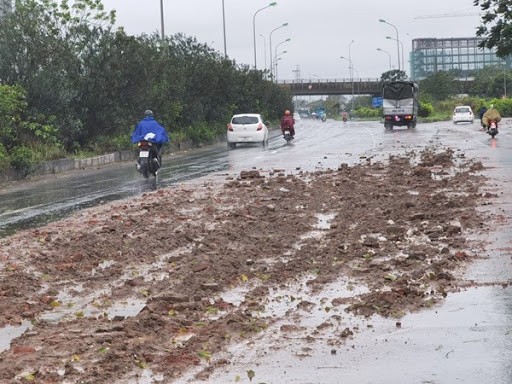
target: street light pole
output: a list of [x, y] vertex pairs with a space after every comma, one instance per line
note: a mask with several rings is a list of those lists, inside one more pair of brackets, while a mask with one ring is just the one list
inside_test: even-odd
[[351, 85], [352, 91], [352, 98], [351, 100], [352, 112], [354, 108], [354, 89], [353, 70], [353, 66], [351, 56], [351, 46], [354, 42], [354, 40], [352, 40], [349, 44], [349, 57], [350, 75]]
[[388, 22], [383, 19], [379, 19], [379, 23], [380, 22], [387, 24], [391, 26], [395, 29], [397, 37], [396, 36], [397, 45], [397, 49], [398, 61], [397, 65], [399, 70], [401, 70], [400, 65], [400, 54], [399, 37], [398, 30], [395, 25], [392, 24]]
[[262, 37], [264, 45], [264, 60], [265, 70], [267, 69], [267, 65], [266, 42], [265, 36], [263, 34], [259, 34], [260, 37]]
[[222, 7], [223, 25], [223, 34], [224, 52], [224, 59], [228, 58], [227, 57], [226, 38], [226, 28], [225, 17], [225, 13], [224, 0], [222, 0]]
[[270, 63], [271, 77], [272, 79], [273, 73], [273, 61], [272, 57], [273, 53], [272, 48], [272, 33], [275, 31], [288, 25], [288, 23], [283, 23], [283, 24], [273, 29], [270, 33], [269, 37], [270, 55]]
[[256, 32], [255, 19], [257, 14], [267, 8], [277, 5], [277, 2], [273, 2], [268, 5], [264, 7], [259, 9], [254, 13], [253, 18], [253, 35], [254, 55], [254, 69], [257, 69], [257, 62], [256, 43]]
[[387, 53], [389, 60], [389, 68], [390, 72], [392, 70], [391, 59], [391, 54], [387, 51], [380, 48], [377, 48], [377, 50], [383, 52]]
[[277, 55], [277, 48], [281, 45], [285, 43], [290, 41], [292, 39], [290, 38], [285, 39], [287, 40], [282, 41], [276, 45], [275, 49], [275, 53], [274, 57], [278, 56]]
[[[401, 46], [402, 54], [402, 70], [405, 71], [404, 58], [404, 49], [402, 41], [399, 40], [398, 41]], [[386, 36], [386, 39], [394, 40], [398, 40], [396, 39], [394, 38], [389, 36]]]
[[343, 56], [340, 56], [340, 58], [348, 61], [349, 63], [349, 81], [350, 79], [350, 60], [347, 58]]
[[358, 71], [354, 66], [352, 69], [354, 71], [356, 71], [359, 81], [357, 83], [357, 94], [359, 98], [360, 92], [360, 87], [361, 79], [360, 75]]
[[287, 53], [286, 49], [285, 51], [283, 51], [277, 55], [275, 57], [275, 61], [274, 59], [275, 65], [275, 81], [277, 84], [278, 80], [278, 61], [282, 59], [282, 58], [278, 56], [280, 56], [286, 53]]
[[163, 40], [165, 36], [164, 25], [164, 15], [163, 0], [160, 0], [160, 4], [161, 22], [161, 39]]

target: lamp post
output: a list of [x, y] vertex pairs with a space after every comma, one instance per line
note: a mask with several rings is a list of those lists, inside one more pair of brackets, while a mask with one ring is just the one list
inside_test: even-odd
[[163, 40], [165, 36], [164, 25], [164, 13], [163, 4], [163, 0], [160, 0], [160, 4], [161, 22], [161, 39]]
[[278, 56], [280, 56], [286, 53], [288, 52], [286, 50], [279, 53], [279, 54], [275, 56], [275, 61], [274, 59], [275, 65], [275, 81], [277, 84], [278, 80], [278, 61], [282, 59], [282, 58]]
[[281, 45], [285, 43], [290, 41], [292, 39], [290, 38], [285, 39], [287, 40], [282, 41], [276, 45], [275, 49], [275, 53], [274, 57], [277, 57], [277, 48]]
[[270, 61], [269, 65], [271, 72], [271, 78], [273, 73], [273, 69], [272, 54], [273, 54], [272, 47], [272, 33], [277, 30], [281, 28], [285, 27], [289, 24], [287, 23], [283, 23], [283, 24], [273, 29], [270, 33], [269, 37], [270, 55]]
[[397, 45], [397, 49], [398, 61], [397, 65], [399, 70], [401, 69], [400, 66], [400, 54], [399, 37], [398, 30], [395, 25], [392, 24], [388, 22], [383, 19], [379, 19], [379, 23], [380, 22], [387, 24], [391, 26], [395, 29], [397, 37], [396, 36]]
[[224, 57], [226, 60], [227, 56], [226, 39], [226, 30], [225, 17], [225, 13], [224, 0], [222, 0], [222, 7], [223, 25], [223, 34], [224, 52]]
[[357, 83], [357, 94], [359, 98], [360, 92], [360, 87], [361, 79], [360, 75], [358, 71], [354, 66], [352, 69], [354, 71], [356, 71], [359, 81]]
[[263, 68], [267, 69], [267, 62], [266, 45], [266, 40], [264, 35], [263, 34], [259, 34], [260, 37], [262, 37], [264, 46], [264, 63], [265, 67]]
[[[399, 40], [398, 41], [401, 46], [402, 54], [402, 70], [405, 71], [404, 58], [404, 49], [402, 41]], [[394, 38], [389, 36], [386, 36], [386, 39], [394, 40], [398, 40], [396, 39]]]
[[272, 2], [266, 6], [257, 10], [254, 14], [253, 17], [253, 35], [254, 55], [254, 69], [257, 69], [257, 64], [256, 41], [256, 32], [255, 19], [257, 14], [267, 8], [277, 5], [277, 2]]
[[391, 54], [387, 51], [380, 48], [377, 48], [377, 51], [385, 52], [388, 56], [389, 60], [389, 68], [390, 72], [392, 70], [391, 59]]
[[351, 57], [351, 46], [354, 42], [354, 40], [352, 40], [349, 44], [349, 58], [350, 72], [350, 76], [352, 92], [352, 98], [351, 100], [352, 112], [354, 108], [354, 89], [353, 70], [353, 65]]
[[347, 58], [343, 56], [340, 56], [340, 59], [347, 60], [349, 63], [349, 79], [350, 77], [350, 60]]

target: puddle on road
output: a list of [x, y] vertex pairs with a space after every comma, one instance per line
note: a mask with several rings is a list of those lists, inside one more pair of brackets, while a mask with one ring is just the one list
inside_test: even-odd
[[325, 232], [331, 228], [331, 224], [332, 220], [336, 217], [336, 214], [328, 214], [318, 213], [316, 215], [318, 222], [313, 226], [314, 230], [308, 232], [301, 235], [300, 238], [301, 241], [295, 244], [294, 244], [293, 248], [297, 250], [301, 249], [303, 240], [314, 239], [320, 239], [325, 236]]
[[[334, 307], [332, 300], [347, 298], [367, 293], [368, 289], [364, 286], [357, 285], [349, 281], [340, 281], [328, 285], [321, 292], [312, 294], [307, 282], [317, 277], [313, 274], [307, 274], [300, 280], [271, 292], [265, 304], [265, 310], [254, 315], [263, 318], [271, 318], [277, 321], [258, 337], [247, 342], [235, 344], [228, 348], [227, 354], [222, 354], [218, 359], [226, 359], [238, 367], [236, 372], [220, 375], [221, 379], [210, 378], [207, 382], [231, 382], [236, 381], [236, 377], [245, 378], [247, 370], [254, 369], [257, 373], [257, 382], [291, 382], [281, 373], [286, 370], [291, 356], [286, 356], [291, 350], [297, 359], [300, 354], [304, 357], [312, 352], [302, 349], [305, 344], [313, 348], [317, 344], [326, 344], [329, 337], [328, 332], [340, 333], [340, 329], [364, 327], [367, 320], [356, 318], [350, 314], [344, 313], [345, 305]], [[275, 360], [276, 353], [282, 353], [282, 364], [279, 369], [280, 373], [275, 376], [269, 375], [266, 381], [258, 377], [258, 371], [253, 362], [258, 361], [258, 367], [265, 367], [265, 359]], [[203, 367], [199, 367], [190, 371], [174, 383], [181, 384], [195, 382], [194, 377]], [[237, 298], [240, 302], [243, 295], [241, 290], [233, 290], [226, 296]], [[278, 352], [282, 348], [286, 348], [287, 352], [282, 351]]]
[[[397, 377], [407, 378], [407, 382], [486, 382], [505, 383], [510, 377], [509, 357], [499, 351], [512, 349], [511, 329], [506, 327], [506, 317], [510, 318], [510, 303], [512, 299], [512, 287], [484, 287], [450, 295], [442, 306], [434, 311], [426, 311], [405, 316], [398, 327], [395, 319], [387, 319], [375, 316], [368, 320], [355, 318], [344, 313], [341, 326], [322, 329], [312, 337], [300, 331], [302, 322], [292, 324], [298, 331], [285, 333], [280, 330], [283, 322], [268, 328], [260, 338], [250, 343], [243, 343], [232, 346], [227, 355], [221, 356], [229, 360], [231, 364], [216, 371], [206, 382], [233, 382], [237, 376], [246, 381], [248, 370], [254, 370], [256, 382], [309, 384], [358, 383], [397, 382]], [[309, 313], [286, 317], [293, 320], [306, 316], [308, 324], [320, 324], [334, 314], [341, 315], [342, 311], [332, 311], [327, 314], [318, 307]], [[355, 336], [339, 343], [338, 329], [346, 327], [353, 329]], [[176, 383], [196, 383], [192, 374]], [[317, 306], [322, 305], [318, 300], [326, 295], [325, 291], [314, 300]], [[331, 285], [330, 290], [337, 292], [335, 285]], [[497, 347], [496, 342], [504, 344]]]
[[30, 329], [31, 325], [30, 321], [24, 321], [21, 325], [17, 326], [7, 326], [0, 329], [0, 352], [1, 352], [10, 348], [10, 345], [13, 339], [23, 334], [26, 330]]
[[[76, 294], [84, 291], [83, 285], [79, 283], [68, 282], [68, 286], [61, 290], [56, 299], [57, 306], [52, 309], [41, 314], [37, 319], [44, 321], [54, 322], [70, 320], [80, 317], [90, 317], [105, 316], [110, 319], [117, 316], [128, 317], [136, 316], [146, 305], [146, 300], [132, 298], [124, 299], [112, 302], [108, 301], [112, 287], [121, 286], [127, 280], [131, 279], [134, 275], [143, 276], [146, 281], [155, 280], [161, 280], [166, 277], [168, 273], [160, 271], [164, 265], [168, 265], [171, 257], [183, 255], [190, 251], [190, 247], [184, 247], [171, 253], [163, 255], [156, 261], [148, 265], [144, 265], [135, 270], [130, 269], [118, 279], [110, 283], [110, 287], [98, 290], [82, 297], [77, 297]], [[25, 332], [30, 326], [30, 322], [24, 323], [19, 327], [8, 326], [0, 329], [0, 347], [8, 350], [12, 340]], [[104, 260], [95, 267], [90, 274], [95, 275], [98, 271], [112, 267], [115, 263], [110, 260]], [[41, 291], [47, 291], [44, 286]]]
[[332, 213], [330, 214], [317, 214], [316, 217], [318, 218], [318, 222], [315, 226], [316, 229], [325, 230], [326, 230], [330, 229], [332, 220], [336, 217], [336, 213]]

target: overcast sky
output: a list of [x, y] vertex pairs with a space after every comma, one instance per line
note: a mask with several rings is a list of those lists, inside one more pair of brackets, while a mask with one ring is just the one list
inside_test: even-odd
[[[478, 14], [479, 9], [473, 6], [473, 0], [276, 0], [277, 5], [258, 12], [255, 17], [257, 54], [256, 63], [259, 70], [270, 64], [270, 32], [272, 43], [272, 56], [278, 55], [278, 80], [294, 79], [299, 72], [302, 78], [349, 78], [349, 62], [339, 57], [352, 58], [355, 77], [376, 78], [389, 69], [390, 57], [393, 69], [397, 68], [397, 32], [393, 26], [378, 21], [382, 19], [395, 26], [398, 31], [399, 48], [404, 47], [406, 69], [409, 74], [408, 60], [412, 38], [436, 37], [441, 38], [474, 36], [480, 20]], [[209, 45], [223, 54], [224, 50], [222, 0], [164, 0], [164, 21], [166, 34], [183, 33]], [[273, 0], [224, 0], [227, 55], [238, 62], [254, 66], [253, 19], [256, 12], [270, 4]], [[128, 34], [138, 35], [144, 33], [160, 32], [160, 0], [102, 0], [107, 10], [115, 9], [117, 13], [117, 25], [123, 26]], [[288, 26], [271, 31], [288, 22]], [[388, 52], [377, 51], [377, 47]], [[386, 39], [386, 35], [394, 39]]]

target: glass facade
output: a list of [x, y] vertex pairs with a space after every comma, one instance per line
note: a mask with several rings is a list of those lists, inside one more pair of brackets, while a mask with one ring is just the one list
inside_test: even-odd
[[12, 0], [0, 0], [0, 19], [6, 14], [10, 12], [12, 12]]
[[477, 46], [483, 39], [476, 37], [469, 38], [428, 38], [414, 39], [412, 42], [412, 50], [410, 55], [411, 77], [413, 81], [417, 81], [439, 71], [456, 70], [460, 79], [472, 76], [472, 71], [488, 66], [496, 65], [505, 66], [511, 69], [511, 61], [508, 59], [502, 59], [497, 57], [494, 49], [482, 48]]

